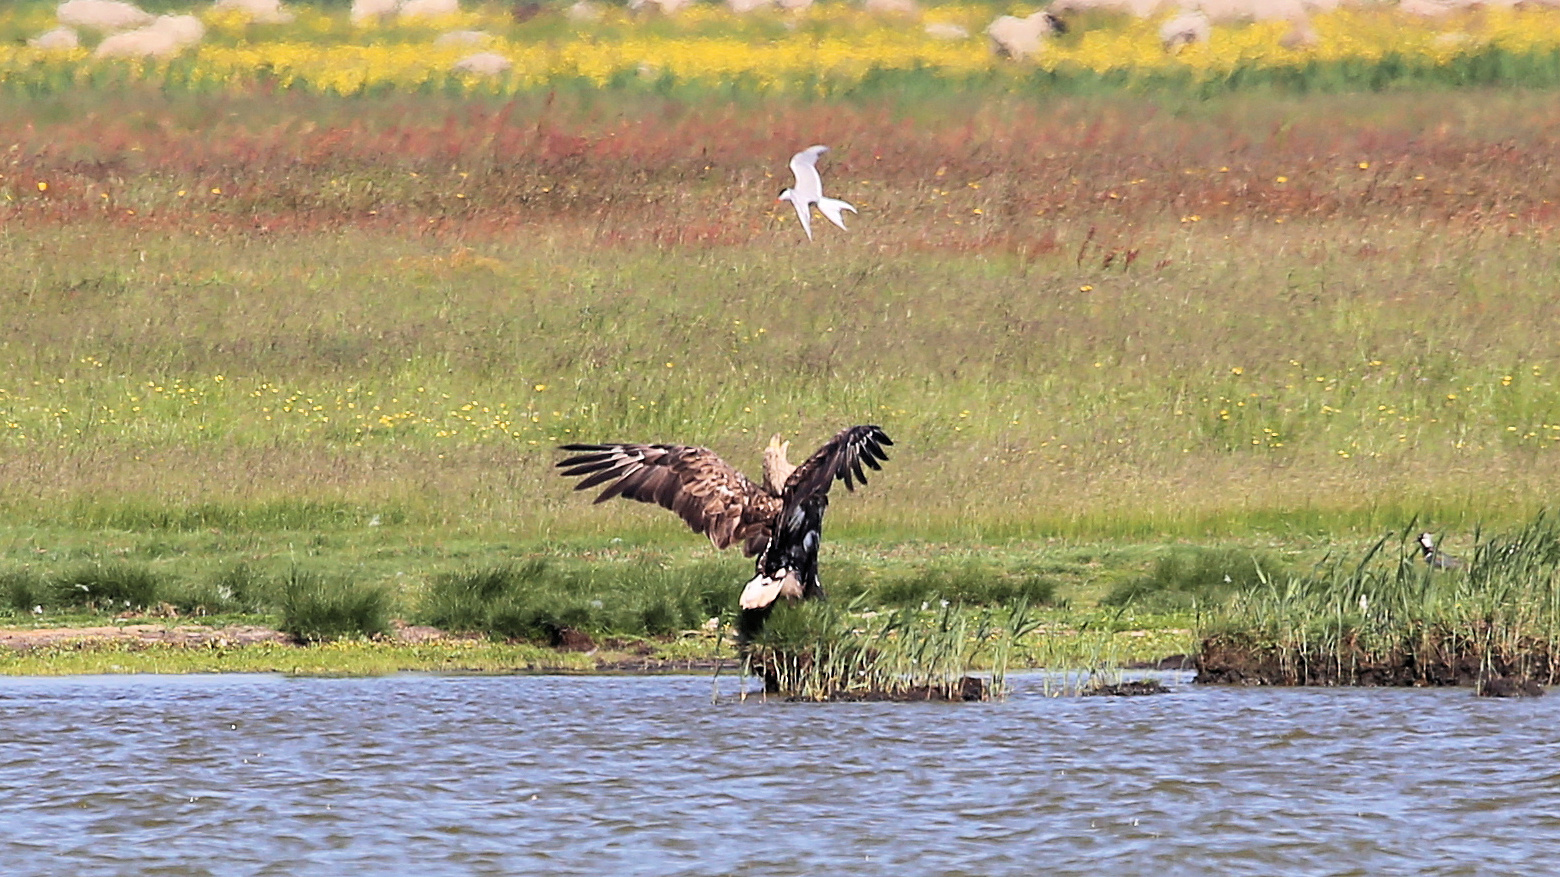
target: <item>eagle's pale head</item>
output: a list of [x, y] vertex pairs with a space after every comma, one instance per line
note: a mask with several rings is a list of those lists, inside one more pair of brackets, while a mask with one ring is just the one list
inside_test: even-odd
[[772, 492], [777, 495], [783, 493], [785, 483], [796, 467], [787, 460], [789, 441], [782, 441], [782, 434], [776, 433], [772, 437], [770, 442], [763, 455], [763, 468], [766, 484]]

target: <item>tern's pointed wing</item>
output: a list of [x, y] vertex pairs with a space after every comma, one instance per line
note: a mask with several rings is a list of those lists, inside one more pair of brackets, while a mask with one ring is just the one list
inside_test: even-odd
[[810, 208], [807, 203], [799, 197], [793, 197], [791, 200], [795, 208], [802, 226], [810, 242], [813, 238], [810, 227]]
[[815, 164], [820, 156], [829, 150], [827, 146], [816, 145], [795, 154], [791, 160], [789, 166], [793, 173], [796, 181], [795, 189], [799, 209], [803, 209], [806, 204], [815, 202], [822, 197], [822, 181]]

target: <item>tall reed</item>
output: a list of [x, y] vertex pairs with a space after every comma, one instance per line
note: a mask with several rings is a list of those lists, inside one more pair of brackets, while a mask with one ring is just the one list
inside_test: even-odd
[[1560, 638], [1560, 524], [1544, 512], [1511, 532], [1491, 536], [1476, 532], [1472, 549], [1459, 569], [1433, 569], [1421, 556], [1413, 524], [1394, 536], [1383, 537], [1359, 555], [1328, 558], [1311, 573], [1270, 579], [1235, 598], [1210, 625], [1202, 656], [1204, 677], [1211, 681], [1262, 681], [1289, 684], [1463, 684], [1490, 675], [1516, 675], [1548, 683], [1560, 678], [1556, 657]]
[[909, 606], [884, 614], [858, 612], [821, 602], [780, 609], [744, 656], [743, 672], [763, 676], [766, 692], [790, 699], [817, 701], [860, 700], [982, 700], [1005, 695], [1006, 675], [1015, 642], [1038, 627], [1024, 601], [1010, 608], [969, 610], [951, 604], [929, 614]]

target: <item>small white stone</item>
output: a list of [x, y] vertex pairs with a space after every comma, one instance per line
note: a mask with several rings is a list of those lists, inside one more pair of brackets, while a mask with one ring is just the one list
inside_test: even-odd
[[57, 7], [56, 14], [60, 24], [80, 29], [103, 33], [110, 33], [143, 27], [152, 23], [155, 17], [131, 3], [120, 0], [68, 0]]
[[484, 52], [468, 56], [456, 62], [452, 67], [452, 71], [484, 76], [497, 76], [512, 68], [512, 62], [503, 55], [493, 52]]
[[953, 41], [967, 39], [970, 35], [967, 29], [959, 24], [944, 22], [932, 22], [925, 26], [925, 33], [933, 39]]
[[69, 27], [61, 26], [28, 40], [28, 45], [33, 48], [49, 51], [63, 51], [77, 49], [80, 44], [79, 38], [75, 30]]
[[469, 30], [459, 30], [445, 33], [435, 39], [434, 44], [437, 47], [462, 46], [475, 46], [484, 44], [492, 40], [493, 36], [483, 31]]

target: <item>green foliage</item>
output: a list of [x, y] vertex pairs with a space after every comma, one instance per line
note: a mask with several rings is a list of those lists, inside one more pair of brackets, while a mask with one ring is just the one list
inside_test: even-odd
[[1280, 562], [1270, 556], [1239, 549], [1214, 549], [1193, 547], [1173, 549], [1157, 558], [1152, 570], [1145, 575], [1113, 587], [1099, 602], [1108, 606], [1133, 606], [1141, 610], [1157, 612], [1184, 611], [1218, 604], [1232, 594], [1261, 586], [1273, 577], [1287, 574]]
[[763, 675], [767, 692], [794, 699], [818, 701], [872, 699], [967, 700], [1001, 696], [1014, 645], [1039, 625], [1022, 600], [1007, 610], [970, 610], [951, 605], [929, 613], [908, 607], [884, 614], [863, 613], [859, 604], [850, 606], [819, 602], [779, 607], [752, 642], [743, 669]]
[[1391, 661], [1422, 674], [1465, 661], [1550, 681], [1560, 673], [1560, 524], [1543, 512], [1515, 531], [1491, 536], [1475, 533], [1475, 545], [1460, 569], [1433, 569], [1422, 560], [1413, 524], [1395, 536], [1383, 537], [1359, 555], [1334, 557], [1311, 574], [1277, 577], [1245, 593], [1237, 594], [1208, 630], [1231, 641], [1253, 643], [1275, 654], [1282, 665], [1303, 676], [1306, 665], [1329, 664], [1337, 667], [1346, 682], [1353, 667]]
[[[897, 571], [873, 578], [866, 586], [841, 587], [837, 584], [830, 590], [847, 600], [863, 594], [875, 605], [886, 607], [927, 607], [945, 602], [977, 606], [996, 606], [1011, 605], [1021, 601], [1031, 605], [1048, 605], [1056, 602], [1057, 582], [1051, 577], [977, 561], [965, 561], [957, 563], [933, 562], [910, 569]], [[831, 582], [861, 582], [865, 577], [832, 572]]]
[[222, 605], [239, 611], [256, 612], [275, 600], [275, 586], [248, 564], [240, 561], [226, 565], [211, 579], [209, 588]]
[[429, 624], [451, 630], [484, 632], [502, 638], [557, 641], [565, 629], [599, 633], [662, 635], [694, 627], [733, 608], [741, 578], [731, 564], [716, 562], [669, 568], [657, 563], [595, 565], [581, 569], [561, 569], [539, 558], [519, 564], [447, 573], [435, 578], [419, 611], [419, 618]]
[[100, 612], [143, 609], [157, 604], [161, 587], [161, 579], [146, 567], [119, 563], [85, 565], [61, 573], [49, 582], [49, 605], [97, 608]]
[[324, 641], [348, 637], [385, 635], [390, 629], [391, 593], [383, 587], [361, 584], [346, 578], [328, 578], [294, 568], [283, 583], [280, 590], [281, 630], [299, 641]]
[[[1560, 365], [1547, 330], [1560, 261], [1548, 238], [1552, 207], [1528, 182], [1549, 172], [1555, 102], [1522, 92], [1358, 98], [991, 95], [822, 102], [775, 96], [743, 107], [606, 93], [469, 100], [425, 95], [339, 100], [307, 95], [105, 93], [82, 87], [44, 101], [0, 94], [0, 116], [15, 122], [15, 162], [0, 185], [16, 202], [0, 246], [0, 317], [11, 479], [0, 492], [0, 521], [171, 535], [282, 529], [334, 533], [372, 526], [504, 527], [557, 537], [687, 538], [676, 520], [624, 502], [589, 508], [559, 487], [551, 446], [576, 439], [703, 443], [752, 473], [763, 433], [779, 429], [806, 451], [846, 422], [880, 421], [901, 443], [881, 480], [830, 509], [829, 534], [989, 542], [1050, 536], [1158, 538], [1381, 529], [1420, 511], [1445, 522], [1517, 520], [1560, 487]], [[809, 252], [810, 278], [797, 282], [794, 215], [753, 213], [730, 193], [758, 187], [770, 143], [809, 131], [819, 111], [873, 137], [837, 155], [841, 186], [873, 193], [872, 222]], [[909, 592], [982, 585], [949, 571], [946, 581], [883, 583]], [[251, 236], [253, 216], [287, 217], [286, 231]], [[352, 144], [325, 163], [296, 161], [330, 142]], [[1442, 125], [1453, 147], [1431, 149], [1418, 134]], [[1465, 472], [1518, 469], [1522, 478], [1469, 480]], [[1005, 595], [969, 593], [938, 598], [1001, 601]], [[302, 292], [327, 319], [295, 308]], [[106, 190], [100, 168], [124, 168]], [[946, 169], [933, 191], [926, 167]]]
[[159, 602], [172, 607], [179, 616], [205, 616], [231, 613], [256, 611], [259, 607], [252, 603], [233, 598], [231, 591], [217, 582], [192, 582], [176, 580], [167, 583], [158, 591]]
[[46, 603], [51, 602], [51, 593], [46, 583], [36, 572], [29, 570], [11, 570], [0, 574], [0, 595], [3, 595], [4, 605], [19, 615], [25, 615]]
[[325, 502], [304, 498], [284, 498], [251, 503], [212, 502], [189, 505], [125, 500], [106, 502], [76, 503], [57, 512], [61, 521], [75, 526], [132, 531], [187, 531], [207, 529], [269, 530], [274, 529], [314, 530], [366, 525], [372, 519], [384, 524], [404, 523], [407, 515], [398, 508], [372, 508], [341, 502]]

